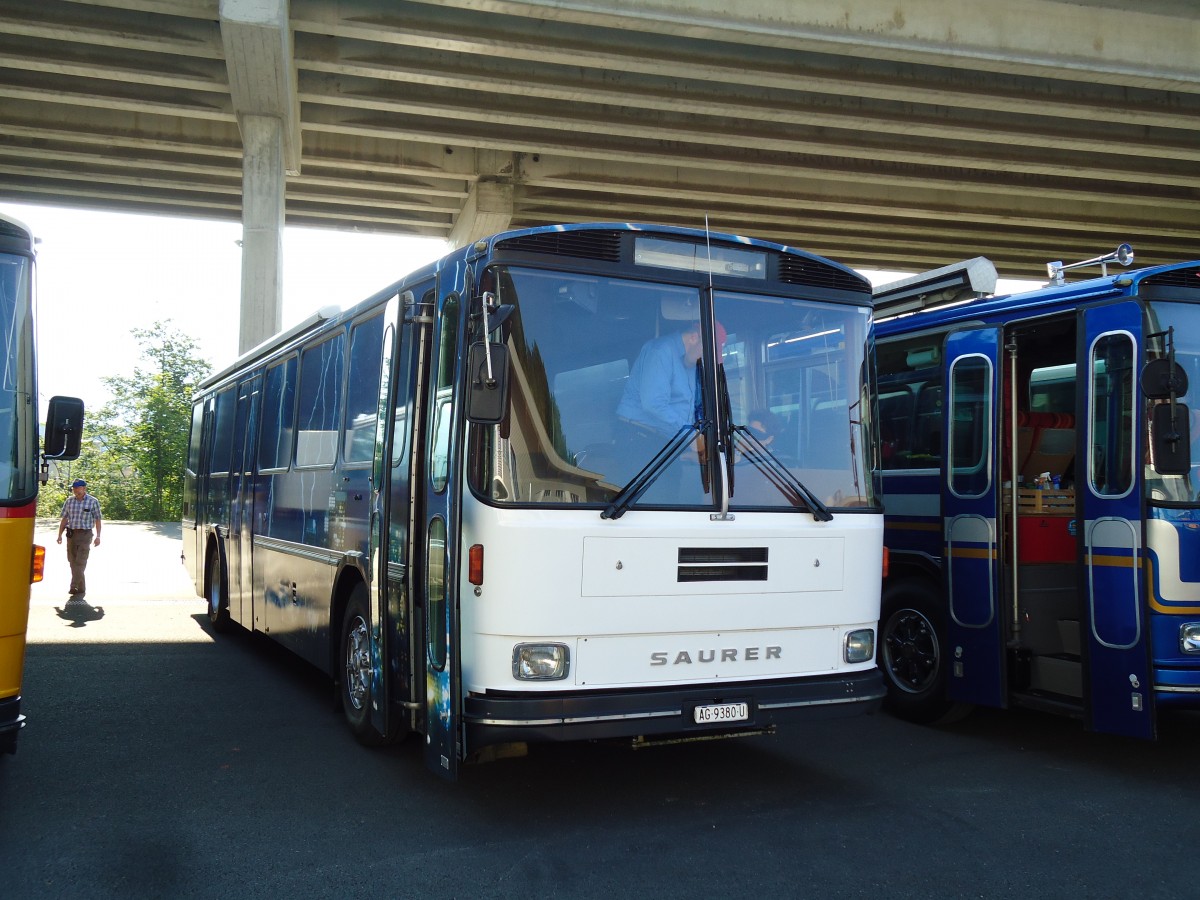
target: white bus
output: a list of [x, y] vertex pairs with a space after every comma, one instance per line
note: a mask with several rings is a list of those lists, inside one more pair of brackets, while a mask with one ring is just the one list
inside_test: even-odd
[[[855, 272], [817, 256], [754, 240], [675, 228], [609, 224], [556, 226], [506, 232], [458, 250], [345, 311], [321, 313], [254, 350], [204, 383], [196, 398], [185, 480], [184, 557], [216, 630], [235, 624], [266, 634], [329, 673], [338, 684], [347, 723], [363, 743], [377, 744], [414, 732], [424, 735], [428, 766], [452, 779], [461, 763], [536, 741], [621, 738], [643, 743], [765, 731], [807, 716], [847, 715], [876, 709], [884, 690], [874, 660], [882, 562], [882, 517], [871, 454], [871, 286]], [[648, 412], [653, 375], [665, 359], [685, 422], [664, 432]]]

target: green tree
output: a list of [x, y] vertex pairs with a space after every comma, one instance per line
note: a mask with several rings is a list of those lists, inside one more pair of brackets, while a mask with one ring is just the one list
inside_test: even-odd
[[113, 376], [102, 379], [113, 395], [110, 402], [85, 418], [84, 444], [79, 461], [59, 470], [59, 478], [43, 488], [38, 514], [57, 517], [72, 478], [83, 477], [88, 481], [88, 490], [99, 499], [106, 518], [164, 521], [180, 518], [182, 499], [182, 478], [191, 418], [191, 398], [195, 388], [211, 369], [207, 361], [196, 355], [196, 342], [173, 327], [168, 320], [144, 329], [130, 330], [141, 347], [141, 362], [130, 376]]

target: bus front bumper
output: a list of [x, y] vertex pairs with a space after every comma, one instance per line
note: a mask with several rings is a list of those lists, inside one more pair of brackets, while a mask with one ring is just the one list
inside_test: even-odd
[[[684, 739], [763, 731], [776, 725], [822, 718], [846, 717], [878, 711], [885, 692], [879, 669], [830, 676], [609, 691], [569, 691], [548, 693], [492, 692], [468, 695], [463, 703], [468, 748], [473, 750], [494, 743], [678, 737]], [[747, 717], [743, 720], [696, 723], [696, 707], [747, 703]]]
[[1200, 668], [1192, 667], [1187, 668], [1177, 667], [1156, 666], [1154, 673], [1156, 703], [1161, 706], [1188, 709], [1200, 708]]

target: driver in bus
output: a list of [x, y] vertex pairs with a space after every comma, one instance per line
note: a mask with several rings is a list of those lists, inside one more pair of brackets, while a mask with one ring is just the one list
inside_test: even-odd
[[[702, 353], [701, 325], [697, 320], [682, 332], [668, 334], [648, 341], [642, 348], [632, 368], [616, 411], [618, 418], [640, 431], [653, 433], [666, 440], [699, 418], [700, 392], [697, 365]], [[717, 321], [716, 328], [719, 347], [723, 348], [727, 337], [726, 329]]]

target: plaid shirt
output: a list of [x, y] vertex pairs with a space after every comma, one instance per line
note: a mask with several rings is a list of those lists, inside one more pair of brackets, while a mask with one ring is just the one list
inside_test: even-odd
[[62, 517], [66, 519], [67, 527], [73, 530], [91, 530], [93, 526], [93, 521], [101, 519], [101, 510], [97, 499], [86, 493], [82, 500], [77, 499], [73, 496], [67, 497], [63, 508]]

